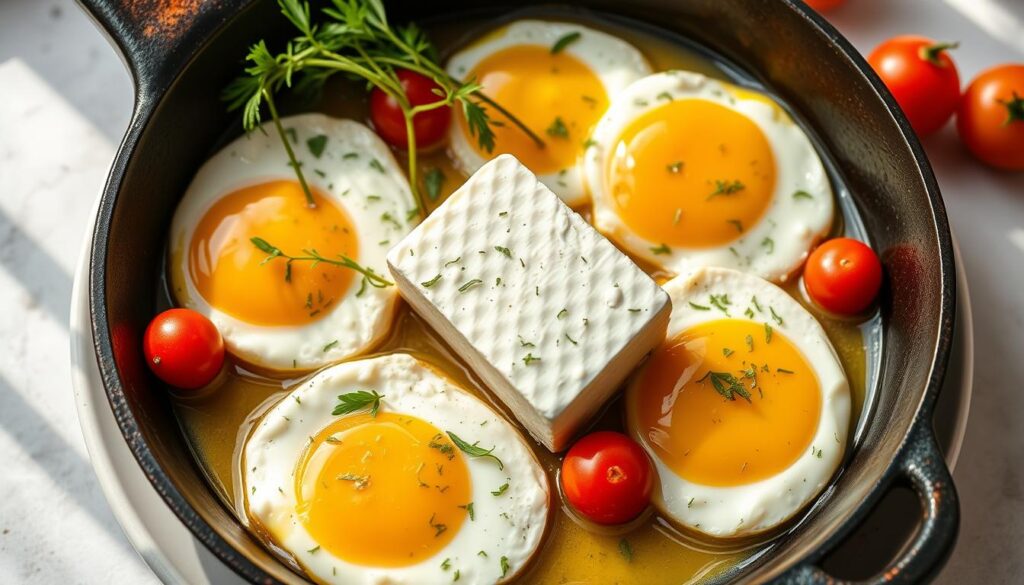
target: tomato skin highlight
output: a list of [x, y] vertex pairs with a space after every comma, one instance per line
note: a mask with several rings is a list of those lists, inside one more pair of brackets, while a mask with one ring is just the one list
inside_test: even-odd
[[825, 12], [836, 9], [845, 3], [845, 0], [805, 0], [806, 4], [807, 4], [818, 12]]
[[803, 275], [805, 288], [813, 301], [825, 310], [841, 315], [856, 315], [868, 308], [877, 296], [882, 283], [882, 267], [877, 255], [870, 247], [860, 241], [849, 238], [837, 238], [826, 242], [814, 250], [808, 259]]
[[582, 516], [596, 523], [604, 525], [622, 524], [639, 516], [648, 506], [654, 482], [651, 463], [644, 449], [637, 443], [622, 433], [607, 431], [598, 431], [585, 436], [574, 444], [563, 460], [561, 474], [562, 491], [570, 505]]
[[868, 57], [868, 61], [889, 89], [919, 136], [923, 136], [935, 132], [945, 124], [956, 110], [960, 99], [960, 83], [957, 67], [947, 52], [956, 45], [934, 52], [934, 63], [926, 58], [927, 49], [943, 45], [925, 37], [907, 35], [895, 37], [879, 45]]
[[[397, 100], [387, 95], [384, 91], [375, 87], [370, 94], [370, 117], [375, 131], [391, 146], [408, 149], [408, 137], [404, 114]], [[439, 144], [446, 135], [451, 119], [451, 107], [447, 105], [435, 109], [419, 113], [413, 117], [413, 126], [418, 150], [427, 150]], [[443, 92], [440, 96], [434, 92], [443, 90], [434, 80], [409, 70], [400, 69], [396, 71], [411, 107], [438, 102], [443, 99]]]
[[1024, 64], [1005, 64], [984, 71], [971, 82], [964, 94], [957, 113], [957, 130], [962, 141], [971, 153], [982, 161], [994, 167], [1007, 170], [1024, 170]]
[[223, 366], [225, 355], [223, 340], [219, 331], [211, 321], [199, 313], [190, 309], [174, 308], [159, 314], [148, 325], [144, 334], [143, 349], [147, 364], [154, 374], [169, 385], [188, 390], [196, 390], [209, 384], [218, 374]]

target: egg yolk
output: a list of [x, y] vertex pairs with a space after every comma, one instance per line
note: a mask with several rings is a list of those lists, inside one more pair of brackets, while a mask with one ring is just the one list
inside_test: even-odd
[[537, 175], [555, 173], [575, 165], [594, 126], [608, 107], [608, 99], [603, 85], [593, 71], [577, 58], [564, 51], [554, 54], [547, 46], [523, 45], [508, 48], [492, 54], [480, 62], [466, 78], [476, 78], [486, 94], [512, 113], [547, 143], [542, 149], [524, 132], [491, 107], [487, 112], [503, 125], [494, 127], [495, 149], [491, 153], [480, 147], [475, 137], [471, 136], [464, 116], [459, 116], [462, 128], [478, 153], [486, 160], [501, 154], [512, 154]]
[[333, 258], [340, 253], [355, 259], [358, 251], [356, 232], [348, 215], [323, 194], [313, 189], [315, 207], [308, 206], [304, 193], [296, 181], [278, 180], [245, 187], [223, 196], [207, 211], [195, 229], [189, 248], [188, 261], [190, 276], [198, 291], [211, 306], [244, 322], [264, 326], [302, 325], [319, 319], [345, 295], [353, 278], [353, 270], [322, 263], [314, 267], [308, 260], [289, 263], [283, 258], [267, 260], [268, 254], [255, 246], [250, 238], [259, 237], [291, 256], [306, 256], [305, 250], [316, 250], [325, 257]]
[[297, 501], [296, 513], [314, 541], [333, 555], [359, 565], [381, 567], [399, 567], [415, 564], [436, 554], [452, 540], [465, 520], [472, 497], [470, 478], [464, 457], [445, 434], [429, 423], [412, 416], [381, 412], [376, 415], [362, 414], [340, 418], [313, 438], [295, 474]]
[[639, 379], [633, 412], [638, 431], [660, 460], [682, 478], [702, 485], [731, 486], [751, 483], [776, 475], [791, 465], [809, 448], [820, 419], [821, 393], [816, 374], [798, 350], [778, 329], [771, 330], [763, 324], [741, 319], [722, 319], [698, 325], [665, 342], [652, 356]]
[[775, 187], [775, 163], [770, 144], [759, 127], [748, 117], [728, 107], [703, 99], [672, 99], [663, 95], [665, 103], [642, 114], [629, 124], [613, 146], [607, 169], [607, 180], [618, 214], [631, 231], [654, 243], [690, 248], [708, 248], [732, 242], [758, 222], [771, 202]]

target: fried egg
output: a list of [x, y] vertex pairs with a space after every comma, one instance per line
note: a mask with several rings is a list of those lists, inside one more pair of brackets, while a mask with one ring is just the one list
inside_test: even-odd
[[842, 366], [822, 327], [800, 304], [776, 286], [755, 276], [723, 268], [704, 268], [664, 284], [674, 304], [666, 339], [634, 378], [627, 391], [627, 427], [651, 455], [659, 478], [652, 501], [661, 512], [682, 526], [718, 538], [742, 537], [774, 529], [803, 508], [824, 489], [843, 459], [850, 419], [850, 390]]
[[588, 197], [578, 162], [594, 126], [607, 109], [610, 99], [634, 81], [650, 73], [650, 67], [640, 51], [628, 43], [611, 35], [576, 24], [533, 20], [519, 20], [486, 35], [451, 58], [447, 65], [448, 73], [458, 79], [477, 81], [489, 97], [516, 116], [547, 143], [542, 149], [524, 132], [506, 119], [491, 106], [484, 104], [491, 116], [503, 124], [496, 127], [493, 153], [481, 147], [462, 114], [456, 115], [450, 129], [450, 149], [457, 167], [469, 175], [498, 154], [513, 154], [568, 205], [577, 206], [587, 202]]
[[[493, 583], [507, 581], [525, 568], [543, 540], [550, 508], [550, 490], [546, 476], [524, 440], [509, 422], [426, 364], [407, 354], [395, 354], [341, 363], [324, 370], [286, 395], [262, 417], [245, 444], [242, 470], [248, 514], [273, 541], [292, 556], [318, 583]], [[335, 415], [333, 410], [355, 391], [380, 395], [378, 411], [369, 404], [355, 412]]]
[[203, 313], [217, 325], [230, 352], [247, 363], [269, 370], [307, 370], [370, 350], [388, 331], [398, 297], [397, 286], [384, 286], [354, 270], [309, 260], [290, 262], [257, 247], [251, 238], [259, 238], [292, 257], [310, 257], [314, 252], [336, 261], [345, 256], [380, 275], [386, 274], [385, 254], [391, 245], [410, 231], [417, 221], [416, 206], [407, 181], [386, 145], [364, 124], [309, 113], [281, 120], [317, 205], [310, 208], [277, 132], [270, 126], [234, 140], [202, 165], [174, 214], [170, 240], [170, 282], [176, 303]]
[[815, 242], [827, 234], [833, 222], [834, 198], [823, 164], [806, 134], [774, 100], [764, 94], [711, 79], [697, 73], [670, 71], [643, 78], [616, 95], [594, 132], [593, 141], [585, 154], [583, 166], [593, 201], [595, 226], [637, 257], [678, 275], [702, 266], [719, 266], [747, 271], [779, 283], [799, 269]]

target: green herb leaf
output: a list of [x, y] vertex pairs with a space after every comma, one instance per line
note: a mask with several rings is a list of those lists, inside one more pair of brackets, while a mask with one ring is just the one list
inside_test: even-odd
[[569, 133], [568, 128], [560, 116], [556, 116], [556, 117], [550, 126], [546, 129], [546, 133], [550, 136], [558, 138], [569, 138]]
[[462, 452], [471, 457], [477, 458], [480, 457], [492, 459], [498, 464], [499, 469], [503, 469], [503, 462], [496, 456], [492, 454], [496, 446], [489, 449], [485, 449], [481, 447], [475, 442], [471, 445], [450, 431], [446, 433], [452, 441]]
[[506, 492], [509, 487], [509, 483], [507, 482], [498, 487], [498, 489], [491, 491], [492, 495], [496, 497], [502, 495]]
[[654, 255], [662, 255], [671, 254], [673, 250], [663, 243], [659, 246], [655, 247], [651, 247], [650, 250]]
[[551, 54], [558, 54], [571, 44], [579, 40], [582, 36], [580, 32], [575, 31], [566, 34], [558, 39], [550, 49]]
[[730, 373], [709, 371], [696, 382], [701, 383], [710, 378], [711, 383], [716, 392], [731, 401], [735, 400], [735, 395], [739, 395], [750, 403], [751, 397], [745, 386], [734, 376]]
[[508, 573], [510, 569], [510, 565], [509, 560], [505, 555], [500, 558], [500, 564], [502, 572], [501, 577], [505, 577]]
[[705, 311], [710, 311], [710, 307], [702, 305], [695, 303], [692, 301], [689, 302], [690, 307], [696, 310]]
[[384, 396], [374, 391], [361, 391], [363, 390], [338, 395], [339, 402], [331, 413], [335, 416], [350, 414], [368, 408], [371, 415], [375, 417], [379, 411], [381, 400]]
[[706, 199], [710, 200], [717, 196], [726, 196], [734, 194], [745, 189], [745, 185], [741, 182], [737, 180], [730, 181], [724, 180], [716, 180], [715, 183], [716, 188]]
[[813, 195], [806, 191], [802, 190], [798, 190], [793, 193], [793, 199], [814, 199]]
[[458, 507], [466, 510], [471, 521], [474, 521], [475, 519], [474, 505], [472, 501], [467, 504], [458, 506]]
[[442, 278], [442, 274], [439, 272], [436, 276], [429, 280], [420, 283], [422, 287], [429, 288], [435, 284]]
[[427, 195], [431, 201], [436, 201], [440, 195], [443, 184], [445, 180], [445, 176], [441, 169], [435, 167], [428, 170], [424, 176], [424, 184]]
[[626, 538], [622, 538], [619, 542], [619, 549], [620, 553], [627, 563], [632, 562], [633, 554], [632, 548], [630, 542]]
[[458, 290], [460, 293], [464, 293], [470, 289], [478, 285], [482, 284], [483, 281], [480, 279], [473, 279], [460, 286]]
[[307, 145], [311, 153], [315, 158], [319, 159], [324, 152], [328, 139], [327, 135], [317, 135], [307, 140]]

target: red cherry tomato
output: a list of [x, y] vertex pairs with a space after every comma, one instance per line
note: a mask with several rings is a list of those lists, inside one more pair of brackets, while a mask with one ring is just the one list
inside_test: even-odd
[[980, 74], [968, 87], [961, 101], [957, 116], [957, 129], [962, 141], [974, 155], [984, 162], [995, 167], [1010, 170], [1024, 170], [1024, 64], [1007, 64], [990, 69]]
[[960, 97], [960, 84], [956, 65], [948, 54], [948, 49], [956, 48], [957, 44], [939, 43], [927, 38], [916, 36], [899, 36], [882, 43], [868, 57], [869, 62], [887, 86], [906, 115], [917, 134], [921, 136], [934, 132], [943, 126], [956, 110]]
[[161, 380], [173, 386], [184, 389], [198, 389], [208, 384], [218, 375], [224, 361], [224, 347], [222, 337], [214, 324], [204, 316], [190, 309], [175, 308], [165, 311], [154, 318], [145, 331], [143, 349], [149, 367]]
[[848, 238], [837, 238], [826, 242], [813, 251], [808, 259], [803, 276], [806, 289], [812, 300], [827, 311], [843, 315], [853, 315], [861, 312], [871, 304], [880, 289], [882, 278], [882, 269], [880, 261], [874, 251], [868, 246], [859, 241]]
[[817, 11], [824, 12], [832, 10], [844, 4], [845, 0], [805, 0], [806, 3]]
[[[376, 131], [385, 141], [394, 146], [404, 148], [408, 148], [408, 137], [404, 114], [397, 100], [389, 96], [378, 88], [373, 88], [370, 98], [370, 117]], [[451, 118], [451, 106], [443, 106], [438, 108], [417, 114], [413, 119], [413, 126], [418, 151], [427, 149], [438, 144], [446, 134]], [[443, 98], [434, 91], [440, 91], [441, 87], [432, 79], [408, 70], [398, 70], [397, 74], [411, 107], [437, 102]]]
[[630, 438], [620, 433], [608, 431], [599, 431], [583, 437], [570, 449], [562, 463], [561, 481], [565, 497], [573, 508], [583, 516], [597, 523], [607, 525], [624, 523], [638, 516], [648, 505], [653, 485], [653, 478], [650, 461], [642, 447]]

